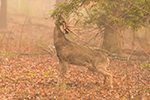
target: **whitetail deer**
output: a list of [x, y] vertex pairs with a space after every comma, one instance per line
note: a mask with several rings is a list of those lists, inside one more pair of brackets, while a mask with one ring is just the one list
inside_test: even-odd
[[[108, 70], [106, 69], [109, 65], [109, 60], [102, 52], [89, 49], [76, 44], [68, 40], [65, 36], [65, 32], [62, 31], [60, 27], [63, 25], [65, 25], [65, 23], [66, 22], [62, 21], [63, 18], [59, 15], [56, 21], [55, 25], [56, 25], [54, 29], [54, 44], [56, 49], [57, 55], [57, 56], [59, 59], [59, 68], [60, 74], [64, 79], [64, 76], [67, 70], [68, 64], [71, 64], [79, 66], [86, 66], [89, 70], [94, 71], [96, 71], [105, 75], [104, 83], [105, 85], [106, 77], [107, 76], [109, 76], [110, 80], [111, 87], [113, 87], [112, 82], [112, 76]], [[65, 27], [67, 26], [63, 26]], [[65, 31], [67, 31], [66, 29]]]

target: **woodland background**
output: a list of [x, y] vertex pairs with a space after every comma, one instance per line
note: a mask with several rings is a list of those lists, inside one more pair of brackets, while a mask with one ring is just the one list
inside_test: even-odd
[[[143, 27], [137, 31], [133, 31], [130, 29], [123, 31], [124, 37], [122, 37], [121, 47], [122, 55], [116, 56], [115, 54], [107, 55], [111, 60], [109, 68], [113, 75], [114, 87], [113, 89], [108, 88], [107, 86], [103, 86], [102, 83], [104, 78], [103, 75], [97, 73], [93, 73], [89, 71], [85, 68], [79, 68], [76, 66], [70, 65], [66, 74], [65, 79], [66, 85], [65, 89], [59, 88], [56, 85], [59, 72], [58, 71], [58, 61], [53, 44], [53, 36], [54, 20], [50, 18], [50, 14], [55, 7], [53, 5], [58, 4], [63, 1], [55, 0], [7, 0], [7, 6], [5, 5], [7, 9], [6, 15], [6, 26], [3, 22], [2, 15], [0, 21], [1, 26], [0, 31], [0, 96], [1, 100], [37, 100], [53, 100], [57, 99], [72, 100], [129, 100], [150, 100], [150, 73], [149, 56], [150, 52], [149, 25], [147, 27]], [[83, 27], [75, 32], [81, 36], [81, 38], [78, 38], [70, 34], [67, 37], [69, 40], [81, 45], [87, 46], [93, 49], [101, 48], [103, 41], [104, 33], [97, 34], [100, 30], [90, 27]], [[76, 28], [80, 28], [80, 20]], [[0, 0], [0, 4], [5, 1], [6, 0]], [[1, 11], [0, 15], [5, 14]], [[1, 10], [3, 5], [1, 5]]]

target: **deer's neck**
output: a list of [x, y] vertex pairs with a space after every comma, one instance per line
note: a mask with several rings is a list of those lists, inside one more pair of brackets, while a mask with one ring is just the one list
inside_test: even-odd
[[54, 43], [55, 45], [66, 42], [67, 40], [64, 34], [61, 30], [60, 27], [56, 26], [54, 30]]

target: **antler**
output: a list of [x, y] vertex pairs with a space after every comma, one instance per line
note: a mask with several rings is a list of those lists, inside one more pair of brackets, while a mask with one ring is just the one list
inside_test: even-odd
[[71, 25], [69, 25], [74, 18], [71, 18], [68, 22], [67, 24], [64, 20], [62, 24], [65, 31], [66, 29], [67, 32], [71, 32], [72, 33], [79, 38], [81, 37], [74, 32], [74, 31], [76, 26], [79, 20], [76, 21], [74, 26], [73, 27], [74, 29], [72, 30], [69, 29], [69, 26]]

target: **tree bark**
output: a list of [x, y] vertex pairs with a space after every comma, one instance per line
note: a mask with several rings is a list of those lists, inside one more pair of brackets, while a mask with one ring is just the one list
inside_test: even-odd
[[121, 46], [121, 41], [119, 33], [115, 32], [111, 27], [107, 26], [106, 28], [105, 26], [104, 39], [102, 46], [103, 49], [111, 53], [120, 54], [122, 53]]
[[0, 28], [6, 28], [7, 26], [7, 0], [1, 0], [1, 4], [0, 15]]

